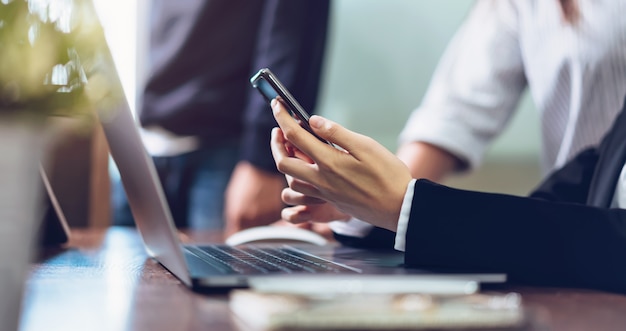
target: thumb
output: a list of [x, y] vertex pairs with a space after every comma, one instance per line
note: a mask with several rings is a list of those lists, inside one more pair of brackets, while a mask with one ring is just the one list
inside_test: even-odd
[[318, 115], [312, 115], [309, 121], [309, 124], [315, 133], [324, 139], [342, 148], [349, 153], [354, 155], [367, 149], [370, 139], [367, 137], [352, 131], [332, 121]]

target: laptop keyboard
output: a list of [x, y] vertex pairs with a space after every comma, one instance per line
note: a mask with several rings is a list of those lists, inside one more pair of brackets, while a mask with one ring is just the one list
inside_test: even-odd
[[356, 272], [353, 270], [343, 266], [302, 252], [296, 249], [287, 246], [281, 247], [267, 247], [245, 246], [234, 247], [223, 245], [213, 245], [209, 246], [187, 246], [186, 248], [198, 257], [212, 266], [226, 273], [249, 274], [292, 273], [335, 273]]

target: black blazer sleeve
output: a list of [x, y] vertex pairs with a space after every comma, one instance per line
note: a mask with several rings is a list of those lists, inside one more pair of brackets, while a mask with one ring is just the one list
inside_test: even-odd
[[[626, 293], [626, 210], [599, 208], [555, 198], [550, 201], [541, 199], [459, 190], [443, 186], [424, 180], [419, 180], [416, 184], [406, 240], [405, 263], [409, 266], [470, 269], [477, 271], [494, 271], [507, 273], [511, 281], [535, 285], [584, 287]], [[537, 195], [546, 196], [547, 192], [540, 190]], [[583, 188], [572, 184], [574, 190]], [[563, 193], [549, 196], [557, 197], [567, 193]]]
[[[330, 5], [328, 0], [266, 0], [259, 25], [257, 43], [250, 76], [260, 68], [269, 67], [305, 109], [310, 112], [314, 112], [317, 99], [326, 40]], [[241, 160], [247, 160], [259, 168], [272, 172], [277, 172], [269, 146], [271, 128], [276, 126], [269, 104], [250, 86], [244, 116], [244, 129], [241, 153]]]
[[394, 249], [396, 233], [385, 229], [373, 226], [369, 233], [364, 237], [355, 237], [343, 235], [334, 232], [334, 238], [343, 245], [354, 247], [363, 248], [375, 249], [390, 250]]
[[[531, 193], [531, 197], [557, 202], [586, 203], [589, 188], [599, 156], [598, 149], [594, 148], [590, 148], [577, 155], [577, 157], [568, 163], [562, 168], [554, 172], [542, 182], [542, 184]], [[382, 228], [374, 227], [364, 238], [353, 237], [336, 234], [334, 236], [342, 244], [355, 247], [393, 249], [395, 242], [395, 232], [390, 231]], [[426, 203], [418, 200], [417, 204]]]

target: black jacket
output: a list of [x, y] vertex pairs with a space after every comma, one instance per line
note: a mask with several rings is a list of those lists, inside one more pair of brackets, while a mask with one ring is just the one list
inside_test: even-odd
[[[407, 266], [503, 272], [507, 273], [511, 282], [536, 285], [582, 287], [626, 293], [626, 210], [610, 208], [619, 175], [626, 161], [626, 104], [611, 130], [598, 147], [585, 150], [563, 167], [552, 174], [528, 197], [468, 191], [450, 188], [424, 180], [417, 180], [406, 238], [405, 261]], [[341, 237], [346, 242], [363, 246], [392, 246], [393, 233], [376, 227], [364, 240]]]
[[179, 135], [199, 136], [202, 144], [207, 145], [240, 140], [242, 145], [242, 158], [265, 170], [276, 172], [269, 147], [270, 130], [276, 125], [269, 106], [250, 85], [249, 78], [260, 68], [269, 67], [308, 111], [314, 112], [326, 39], [327, 22], [329, 13], [329, 0], [196, 0], [174, 1], [155, 1], [151, 18], [150, 73], [143, 96], [143, 106], [138, 115], [143, 126], [157, 125]]

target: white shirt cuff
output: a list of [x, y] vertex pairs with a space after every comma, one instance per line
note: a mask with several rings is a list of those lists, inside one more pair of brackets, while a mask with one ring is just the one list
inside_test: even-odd
[[329, 226], [333, 232], [341, 235], [362, 238], [366, 236], [370, 232], [373, 227], [373, 225], [353, 217], [347, 221], [334, 221], [329, 223]]
[[412, 203], [414, 192], [414, 187], [417, 179], [412, 179], [409, 183], [407, 187], [401, 208], [400, 215], [398, 221], [398, 225], [396, 233], [395, 242], [394, 248], [399, 251], [405, 251], [406, 236], [409, 220]]

